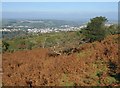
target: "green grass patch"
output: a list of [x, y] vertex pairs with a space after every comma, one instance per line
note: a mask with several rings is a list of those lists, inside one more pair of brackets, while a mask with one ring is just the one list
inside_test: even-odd
[[69, 87], [70, 86], [74, 86], [74, 82], [69, 81], [69, 77], [68, 79], [67, 74], [62, 74], [62, 79], [61, 77], [60, 84], [61, 86], [65, 86]]
[[92, 50], [88, 50], [84, 51], [81, 51], [81, 52], [77, 54], [77, 58], [81, 59], [79, 58], [85, 58], [91, 56], [93, 54]]

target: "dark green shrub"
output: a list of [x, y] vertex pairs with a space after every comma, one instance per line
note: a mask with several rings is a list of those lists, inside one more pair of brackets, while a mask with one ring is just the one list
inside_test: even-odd
[[109, 26], [106, 30], [107, 34], [113, 34], [111, 35], [118, 34], [118, 26], [116, 25], [113, 25]]
[[101, 17], [96, 17], [90, 20], [90, 21], [87, 25], [87, 27], [82, 29], [82, 34], [86, 37], [84, 38], [90, 42], [99, 41], [103, 40], [106, 35], [105, 28], [105, 26], [104, 25], [107, 20], [105, 17], [99, 16]]
[[3, 52], [8, 51], [10, 45], [8, 45], [10, 44], [4, 41], [2, 43], [2, 50]]

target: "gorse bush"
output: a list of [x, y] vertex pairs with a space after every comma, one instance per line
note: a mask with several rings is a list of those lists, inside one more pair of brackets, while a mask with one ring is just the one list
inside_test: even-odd
[[4, 41], [2, 43], [2, 50], [3, 52], [8, 51], [10, 45], [8, 45], [10, 44]]
[[118, 27], [119, 29], [118, 25], [112, 24], [114, 25], [112, 25], [107, 28], [106, 29], [106, 33], [109, 35], [119, 34], [119, 33], [118, 29], [119, 31]]

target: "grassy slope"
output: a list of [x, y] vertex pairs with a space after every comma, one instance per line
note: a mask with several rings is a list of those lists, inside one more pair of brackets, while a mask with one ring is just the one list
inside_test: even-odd
[[[118, 66], [119, 65], [118, 62], [118, 35], [111, 35], [113, 36], [109, 36], [103, 40], [104, 41], [98, 42], [88, 43], [81, 45], [80, 49], [81, 49], [80, 53], [74, 53], [68, 56], [67, 55], [63, 55], [56, 57], [50, 57], [47, 55], [48, 51], [48, 49], [46, 48], [41, 48], [30, 50], [21, 51], [17, 51], [13, 53], [4, 53], [3, 56], [3, 73], [4, 71], [3, 78], [3, 85], [30, 85], [29, 81], [31, 80], [32, 81], [32, 85], [43, 85], [48, 86], [46, 85], [52, 86], [56, 85], [63, 86], [72, 86], [76, 85], [83, 86], [90, 86], [109, 85], [119, 85], [118, 81], [119, 82], [120, 81], [118, 78], [110, 76], [109, 74], [111, 73], [113, 69], [110, 69], [110, 61], [117, 65]], [[115, 71], [115, 68], [114, 71], [116, 72], [115, 76], [118, 72], [119, 74], [118, 67]]]

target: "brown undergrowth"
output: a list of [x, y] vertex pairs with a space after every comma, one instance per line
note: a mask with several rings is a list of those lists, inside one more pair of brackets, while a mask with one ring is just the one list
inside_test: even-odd
[[80, 52], [76, 52], [69, 55], [64, 54], [54, 57], [49, 57], [47, 54], [49, 49], [45, 48], [34, 49], [32, 50], [18, 51], [11, 53], [7, 53], [7, 52], [3, 54], [3, 85], [6, 86], [55, 86], [109, 86], [107, 85], [116, 86], [120, 86], [120, 81], [119, 77], [120, 77], [118, 58], [118, 35], [111, 35], [113, 36], [109, 36], [102, 41], [100, 42], [97, 41], [92, 43], [87, 43], [80, 46]]

